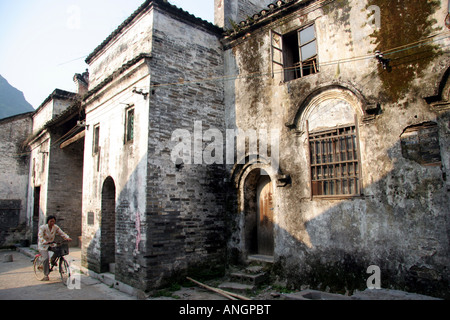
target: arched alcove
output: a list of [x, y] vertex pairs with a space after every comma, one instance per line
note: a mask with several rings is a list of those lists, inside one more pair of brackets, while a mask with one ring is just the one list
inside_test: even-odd
[[241, 233], [244, 253], [246, 255], [255, 255], [253, 254], [272, 256], [274, 255], [274, 231], [276, 216], [275, 204], [276, 200], [274, 180], [270, 168], [258, 163], [248, 168], [242, 175], [238, 190], [240, 199], [239, 203], [240, 211], [242, 214], [242, 229]]
[[103, 182], [101, 205], [101, 248], [101, 272], [106, 272], [111, 271], [110, 266], [115, 263], [115, 256], [116, 248], [115, 244], [116, 218], [116, 189], [114, 181], [110, 176]]
[[309, 131], [316, 131], [326, 128], [335, 127], [355, 122], [355, 115], [361, 116], [364, 114], [362, 101], [351, 91], [343, 88], [334, 87], [327, 90], [318, 92], [307, 100], [307, 104], [302, 106], [297, 116], [296, 122], [296, 126], [299, 131], [304, 132], [306, 131], [306, 124], [308, 120], [308, 127]]

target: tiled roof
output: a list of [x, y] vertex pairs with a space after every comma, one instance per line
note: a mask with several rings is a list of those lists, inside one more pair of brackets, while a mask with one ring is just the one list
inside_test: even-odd
[[123, 31], [126, 27], [130, 25], [135, 18], [153, 5], [155, 5], [186, 20], [204, 28], [220, 35], [223, 31], [222, 29], [207, 21], [197, 17], [182, 9], [169, 3], [167, 0], [147, 0], [114, 31], [85, 59], [86, 63], [89, 64], [96, 55], [113, 39]]
[[63, 90], [59, 89], [55, 89], [44, 101], [36, 110], [35, 113], [36, 113], [40, 110], [50, 101], [54, 99], [69, 100], [74, 100], [76, 97], [76, 93], [70, 92]]

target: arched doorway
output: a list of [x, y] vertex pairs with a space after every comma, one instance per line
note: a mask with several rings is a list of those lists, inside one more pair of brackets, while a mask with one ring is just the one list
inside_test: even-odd
[[246, 252], [251, 255], [257, 254], [262, 255], [273, 256], [274, 252], [274, 207], [273, 184], [269, 175], [263, 169], [255, 169], [245, 178], [244, 197], [245, 227]]
[[114, 180], [109, 176], [105, 181], [102, 188], [101, 213], [101, 260], [100, 264], [101, 272], [107, 272], [111, 271], [111, 264], [115, 264], [115, 255], [116, 249], [115, 242], [116, 220], [116, 199], [115, 201], [116, 191]]
[[259, 179], [258, 178], [256, 197], [257, 195], [257, 210], [256, 212], [258, 221], [257, 222], [257, 232], [258, 254], [267, 255], [272, 256], [274, 251], [274, 234], [273, 236], [274, 224], [273, 222], [274, 218], [273, 191], [273, 185], [269, 175], [261, 175]]

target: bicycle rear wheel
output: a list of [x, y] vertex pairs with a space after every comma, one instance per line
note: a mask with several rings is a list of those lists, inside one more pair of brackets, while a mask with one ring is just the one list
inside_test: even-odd
[[67, 286], [70, 278], [70, 270], [69, 263], [62, 257], [61, 256], [59, 266], [59, 270], [62, 282], [63, 282], [63, 284]]
[[45, 277], [44, 270], [44, 261], [41, 256], [36, 256], [34, 260], [33, 261], [34, 272], [37, 279], [40, 281]]

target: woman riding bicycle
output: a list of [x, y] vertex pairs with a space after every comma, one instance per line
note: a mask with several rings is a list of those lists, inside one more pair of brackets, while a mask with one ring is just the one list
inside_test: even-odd
[[[38, 249], [41, 255], [44, 260], [44, 273], [45, 277], [41, 281], [49, 281], [49, 255], [48, 251], [54, 251], [55, 244], [53, 243], [56, 235], [61, 236], [64, 240], [69, 241], [73, 241], [67, 234], [63, 232], [61, 228], [55, 224], [56, 222], [56, 216], [48, 216], [46, 222], [48, 223], [43, 225], [39, 228], [38, 241]], [[53, 257], [57, 256], [55, 253]]]

